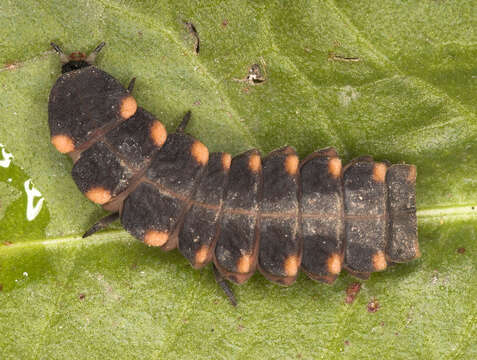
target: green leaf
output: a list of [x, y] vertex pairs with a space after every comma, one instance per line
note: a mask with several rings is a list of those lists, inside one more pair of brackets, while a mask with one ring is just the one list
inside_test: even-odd
[[[0, 165], [12, 154], [10, 166], [0, 168], [0, 355], [1, 359], [208, 358], [410, 358], [477, 359], [477, 271], [476, 267], [477, 241], [477, 115], [477, 50], [475, 1], [372, 1], [218, 2], [133, 2], [106, 0], [78, 1], [4, 1], [0, 3], [1, 85]], [[233, 286], [240, 306], [233, 308], [215, 283], [210, 267], [195, 272], [177, 251], [167, 253], [148, 248], [124, 232], [119, 225], [85, 240], [80, 235], [105, 213], [82, 197], [70, 177], [71, 161], [51, 147], [47, 122], [48, 93], [60, 72], [58, 58], [48, 44], [54, 40], [67, 51], [90, 51], [102, 40], [108, 42], [97, 64], [125, 84], [136, 76], [135, 96], [140, 105], [157, 115], [171, 131], [189, 108], [194, 114], [188, 131], [206, 144], [211, 151], [223, 150], [234, 154], [255, 146], [264, 153], [287, 144], [295, 146], [302, 157], [318, 148], [334, 145], [346, 161], [361, 154], [372, 154], [376, 158], [418, 165], [417, 197], [421, 259], [393, 267], [364, 281], [354, 304], [345, 304], [347, 286], [356, 280], [343, 273], [333, 286], [315, 283], [302, 276], [289, 289], [273, 285], [257, 275], [241, 287]], [[255, 86], [233, 79], [243, 79], [253, 63], [265, 64], [267, 81]], [[27, 219], [27, 209], [39, 208], [39, 195], [27, 206], [32, 186], [41, 193], [41, 209], [32, 220]], [[193, 22], [200, 36], [200, 54], [194, 54], [194, 39], [183, 24]], [[367, 304], [374, 300], [380, 304], [377, 313], [367, 312]], [[360, 58], [348, 62], [339, 57]]]

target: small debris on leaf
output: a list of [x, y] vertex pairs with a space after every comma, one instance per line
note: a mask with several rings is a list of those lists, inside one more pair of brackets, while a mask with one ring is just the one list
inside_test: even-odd
[[185, 22], [185, 24], [190, 33], [195, 39], [195, 47], [194, 45], [195, 53], [198, 54], [199, 54], [200, 46], [200, 41], [198, 33], [193, 23], [189, 22]]
[[351, 304], [355, 301], [356, 297], [359, 292], [361, 287], [361, 283], [357, 282], [353, 282], [347, 287], [346, 292], [346, 297], [345, 301], [347, 304]]
[[460, 254], [464, 254], [466, 250], [464, 247], [461, 247], [457, 249], [457, 252]]
[[79, 295], [79, 299], [82, 300], [84, 299], [86, 295], [84, 293], [80, 293]]
[[358, 62], [362, 60], [358, 57], [348, 57], [336, 54], [335, 52], [329, 52], [328, 59], [330, 61], [352, 62]]
[[367, 305], [367, 311], [371, 313], [374, 313], [378, 311], [380, 307], [379, 303], [378, 302], [374, 297]]
[[[248, 73], [246, 77], [242, 79], [234, 79], [234, 81], [243, 82], [247, 83], [251, 85], [256, 85], [264, 83], [267, 80], [266, 75], [266, 65], [263, 59], [264, 58], [260, 58], [262, 67], [260, 66], [261, 65], [256, 63], [250, 66]], [[262, 69], [263, 66], [263, 71]]]

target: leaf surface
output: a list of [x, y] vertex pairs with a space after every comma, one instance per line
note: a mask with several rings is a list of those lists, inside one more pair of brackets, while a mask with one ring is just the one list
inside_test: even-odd
[[[175, 2], [94, 0], [73, 2], [4, 0], [0, 5], [1, 64], [0, 183], [0, 350], [1, 359], [190, 358], [198, 359], [303, 358], [443, 358], [462, 359], [477, 358], [477, 266], [477, 141], [477, 62], [475, 1], [297, 1], [285, 5], [281, 2]], [[233, 286], [240, 305], [233, 309], [215, 283], [210, 267], [195, 272], [176, 251], [167, 254], [144, 246], [122, 230], [119, 225], [85, 240], [80, 235], [105, 213], [82, 197], [70, 177], [72, 163], [50, 145], [47, 121], [48, 94], [60, 72], [58, 58], [48, 45], [52, 40], [68, 51], [90, 51], [102, 40], [107, 42], [97, 64], [125, 84], [136, 76], [135, 98], [172, 131], [186, 111], [192, 109], [193, 117], [188, 131], [207, 145], [211, 151], [240, 152], [255, 146], [265, 153], [285, 145], [293, 145], [302, 157], [320, 147], [335, 146], [346, 161], [363, 154], [371, 154], [377, 159], [418, 165], [417, 197], [421, 259], [392, 267], [363, 283], [354, 303], [345, 304], [346, 288], [356, 280], [343, 273], [333, 286], [315, 283], [303, 276], [289, 289], [273, 285], [257, 274], [242, 287]], [[253, 63], [263, 64], [267, 81], [256, 86], [240, 81]], [[200, 54], [194, 54], [195, 41], [184, 22], [192, 22], [200, 35]], [[373, 300], [380, 305], [375, 313], [366, 310]]]

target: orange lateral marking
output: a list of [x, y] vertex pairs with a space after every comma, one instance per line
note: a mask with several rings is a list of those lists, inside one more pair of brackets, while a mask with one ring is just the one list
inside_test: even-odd
[[167, 132], [163, 124], [160, 122], [156, 120], [157, 121], [154, 121], [150, 128], [150, 136], [157, 147], [162, 147], [162, 146], [165, 142], [167, 138]]
[[168, 233], [163, 231], [152, 230], [148, 230], [145, 234], [144, 239], [145, 244], [149, 246], [159, 247], [164, 245], [167, 242], [168, 238]]
[[120, 110], [119, 112], [122, 118], [127, 119], [134, 115], [137, 109], [137, 104], [135, 99], [131, 96], [127, 96], [121, 100]]
[[386, 165], [382, 163], [375, 163], [373, 169], [373, 180], [380, 183], [384, 183], [387, 169]]
[[328, 166], [328, 171], [331, 176], [336, 179], [337, 178], [341, 175], [342, 167], [341, 159], [340, 159], [336, 157], [329, 159]]
[[298, 272], [299, 263], [298, 258], [296, 255], [290, 255], [285, 261], [284, 268], [285, 272], [288, 277], [293, 277], [294, 275], [295, 277]]
[[195, 256], [195, 263], [198, 265], [204, 263], [208, 257], [209, 249], [206, 245], [203, 245], [197, 252]]
[[230, 169], [231, 161], [232, 159], [230, 154], [226, 153], [225, 152], [222, 156], [222, 166], [225, 171], [228, 171]]
[[329, 273], [336, 275], [340, 273], [342, 265], [341, 257], [338, 253], [334, 253], [330, 255], [330, 256], [327, 260], [327, 268]]
[[64, 154], [70, 152], [74, 150], [74, 144], [72, 138], [67, 135], [59, 134], [61, 135], [56, 135], [51, 138], [51, 142], [59, 152]]
[[296, 174], [298, 169], [299, 161], [299, 160], [298, 156], [294, 155], [288, 155], [285, 159], [285, 170], [286, 170], [288, 174], [292, 175], [292, 176]]
[[373, 266], [376, 271], [381, 271], [385, 269], [386, 269], [387, 265], [384, 254], [382, 251], [378, 251], [378, 252], [374, 254], [372, 259], [373, 263]]
[[255, 154], [254, 154], [249, 157], [249, 161], [248, 165], [250, 170], [255, 173], [259, 171], [261, 167], [261, 159], [259, 155]]
[[238, 260], [237, 267], [237, 271], [240, 273], [248, 273], [250, 270], [252, 259], [251, 255], [244, 255]]
[[98, 204], [102, 205], [110, 201], [111, 197], [111, 191], [107, 190], [102, 187], [94, 187], [85, 193], [85, 196], [91, 201]]
[[202, 165], [206, 165], [208, 161], [209, 157], [209, 152], [206, 146], [199, 141], [197, 140], [192, 144], [191, 149], [191, 154], [198, 163]]

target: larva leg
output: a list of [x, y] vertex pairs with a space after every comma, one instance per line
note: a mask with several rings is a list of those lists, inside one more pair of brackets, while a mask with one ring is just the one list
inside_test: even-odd
[[113, 222], [118, 219], [119, 215], [119, 212], [116, 212], [109, 215], [101, 219], [93, 225], [90, 229], [86, 231], [82, 237], [85, 238], [93, 234], [98, 231], [105, 229], [108, 226]]
[[132, 92], [135, 84], [136, 79], [135, 77], [131, 79], [128, 85], [127, 90], [130, 94]]
[[176, 130], [177, 133], [183, 133], [189, 122], [191, 117], [191, 111], [189, 111], [184, 115], [183, 119], [179, 125]]
[[226, 279], [222, 276], [216, 267], [214, 263], [213, 265], [213, 269], [216, 281], [224, 291], [230, 302], [233, 306], [237, 306], [237, 302], [236, 300], [233, 292], [229, 286]]

